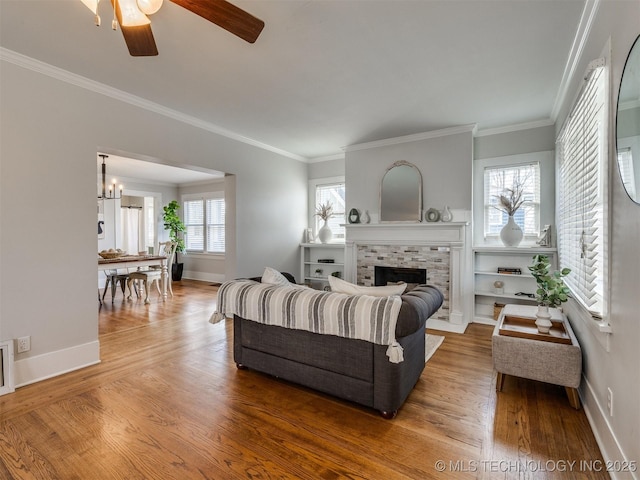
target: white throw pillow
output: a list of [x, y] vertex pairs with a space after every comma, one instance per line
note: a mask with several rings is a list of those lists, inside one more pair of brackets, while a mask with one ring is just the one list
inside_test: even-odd
[[352, 295], [366, 295], [382, 297], [397, 295], [402, 295], [406, 289], [407, 285], [406, 283], [397, 284], [384, 286], [368, 287], [356, 285], [330, 275], [328, 279], [332, 292], [342, 293]]
[[269, 284], [285, 286], [290, 286], [291, 284], [279, 271], [270, 267], [266, 267], [262, 276], [261, 281], [262, 283]]

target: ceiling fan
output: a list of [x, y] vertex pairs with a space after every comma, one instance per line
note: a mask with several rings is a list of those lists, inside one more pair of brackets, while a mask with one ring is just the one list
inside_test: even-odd
[[[112, 27], [115, 31], [119, 24], [131, 56], [156, 56], [158, 52], [151, 28], [151, 22], [147, 16], [157, 12], [161, 6], [163, 0], [110, 0], [114, 9], [115, 17], [112, 22]], [[254, 43], [264, 27], [264, 22], [225, 0], [171, 0], [171, 1], [219, 26], [250, 43]], [[95, 24], [99, 26], [101, 21], [97, 11], [99, 0], [80, 0], [95, 14]]]

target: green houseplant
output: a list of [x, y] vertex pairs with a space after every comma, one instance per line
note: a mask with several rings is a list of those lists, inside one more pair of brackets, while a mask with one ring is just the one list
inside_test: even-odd
[[181, 234], [186, 230], [185, 226], [177, 212], [180, 207], [179, 203], [175, 200], [172, 200], [171, 202], [163, 207], [163, 221], [165, 229], [169, 231], [169, 236], [171, 241], [176, 242], [176, 257], [172, 267], [172, 279], [175, 281], [181, 281], [184, 264], [179, 262], [177, 254], [185, 252], [185, 244]]
[[540, 333], [548, 333], [551, 326], [550, 315], [548, 311], [549, 307], [559, 307], [568, 300], [570, 291], [568, 287], [564, 284], [563, 278], [570, 274], [571, 270], [568, 267], [561, 270], [551, 271], [551, 266], [549, 258], [545, 255], [538, 254], [533, 256], [533, 264], [528, 268], [535, 279], [537, 283], [536, 298], [538, 305], [538, 310], [536, 324]]

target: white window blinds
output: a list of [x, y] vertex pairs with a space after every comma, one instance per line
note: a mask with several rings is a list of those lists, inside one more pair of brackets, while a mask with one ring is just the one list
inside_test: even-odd
[[504, 194], [505, 189], [511, 189], [518, 185], [522, 188], [524, 202], [514, 215], [515, 222], [522, 228], [524, 235], [536, 237], [539, 235], [540, 215], [540, 164], [536, 162], [530, 164], [514, 165], [484, 168], [484, 231], [485, 237], [499, 235], [501, 230], [508, 220], [508, 215], [497, 208], [499, 195]]
[[618, 164], [622, 182], [626, 190], [631, 198], [636, 198], [635, 175], [634, 171], [632, 151], [631, 148], [618, 148]]
[[[333, 215], [327, 222], [333, 233], [333, 238], [338, 239], [344, 239], [345, 237], [345, 185], [343, 181], [340, 183], [318, 185], [316, 188], [316, 208], [320, 205], [329, 202], [333, 207]], [[323, 222], [320, 217], [316, 216], [316, 233], [323, 226]]]
[[215, 199], [207, 199], [206, 203], [207, 221], [207, 252], [222, 253], [225, 251], [225, 199], [217, 198]]
[[570, 268], [572, 272], [565, 280], [575, 299], [584, 305], [593, 316], [602, 317], [605, 313], [605, 289], [607, 274], [607, 244], [608, 238], [607, 215], [608, 182], [607, 169], [607, 140], [608, 110], [606, 70], [602, 61], [596, 61], [588, 74], [582, 89], [571, 112], [557, 140], [557, 224], [559, 260], [561, 266]]
[[190, 197], [183, 200], [184, 206], [184, 221], [186, 229], [184, 236], [185, 244], [187, 251], [191, 252], [210, 253], [225, 253], [225, 200], [220, 195], [211, 193], [199, 198], [194, 198]]

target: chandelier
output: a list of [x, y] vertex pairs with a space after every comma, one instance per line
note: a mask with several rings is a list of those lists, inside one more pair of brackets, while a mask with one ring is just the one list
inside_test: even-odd
[[98, 195], [98, 199], [106, 200], [117, 199], [122, 199], [123, 186], [121, 183], [117, 191], [116, 187], [116, 179], [113, 179], [112, 183], [107, 186], [106, 183], [106, 164], [105, 160], [109, 156], [105, 154], [99, 154], [98, 156], [102, 158], [101, 173], [101, 195]]

